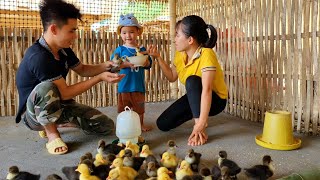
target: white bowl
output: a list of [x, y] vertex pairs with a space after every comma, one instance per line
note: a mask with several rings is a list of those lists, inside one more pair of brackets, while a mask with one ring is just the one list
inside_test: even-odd
[[138, 66], [143, 66], [146, 61], [148, 57], [148, 55], [144, 55], [142, 56], [135, 56], [127, 57], [128, 61], [133, 64], [137, 67]]

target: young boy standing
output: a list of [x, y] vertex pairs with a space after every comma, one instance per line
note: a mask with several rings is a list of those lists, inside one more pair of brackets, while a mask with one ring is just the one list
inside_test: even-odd
[[[126, 76], [119, 82], [118, 87], [118, 113], [122, 112], [126, 106], [128, 106], [138, 113], [140, 118], [141, 127], [142, 131], [147, 131], [151, 130], [151, 127], [144, 124], [145, 100], [145, 70], [151, 68], [152, 63], [151, 58], [148, 58], [144, 65], [133, 69], [130, 67], [120, 69], [120, 74], [125, 74]], [[124, 43], [124, 44], [116, 48], [111, 57], [112, 60], [117, 53], [119, 58], [125, 59], [127, 57], [136, 56], [138, 52], [137, 51], [143, 52], [146, 51], [146, 48], [138, 45], [137, 38], [139, 36], [142, 34], [143, 29], [136, 19], [133, 14], [129, 14], [125, 15], [121, 15], [119, 21], [119, 25], [117, 29], [117, 32], [121, 37]]]

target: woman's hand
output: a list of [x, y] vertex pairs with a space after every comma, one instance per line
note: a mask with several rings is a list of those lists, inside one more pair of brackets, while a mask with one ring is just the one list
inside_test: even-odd
[[149, 67], [150, 65], [149, 57], [150, 58], [149, 56], [148, 59], [144, 62], [143, 67]]
[[207, 123], [203, 123], [198, 121], [199, 122], [196, 122], [193, 128], [193, 130], [190, 136], [189, 137], [188, 141], [188, 145], [195, 146], [201, 145], [205, 144], [208, 139], [206, 132]]
[[147, 51], [149, 55], [154, 57], [155, 58], [159, 58], [160, 57], [160, 53], [159, 53], [156, 45], [151, 45], [153, 44], [149, 45], [147, 48]]

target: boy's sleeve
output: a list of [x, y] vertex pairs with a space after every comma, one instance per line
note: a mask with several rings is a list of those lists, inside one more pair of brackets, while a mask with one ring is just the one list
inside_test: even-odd
[[[148, 56], [149, 64], [149, 66], [143, 68], [146, 69], [150, 69], [152, 66], [152, 60], [151, 56]], [[141, 51], [143, 52], [147, 50], [146, 49], [145, 47], [141, 47], [140, 50]]]

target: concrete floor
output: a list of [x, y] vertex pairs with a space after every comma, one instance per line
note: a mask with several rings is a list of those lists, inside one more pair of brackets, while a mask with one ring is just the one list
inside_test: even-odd
[[[320, 169], [320, 158], [319, 153], [320, 145], [320, 141], [319, 137], [312, 137], [299, 134], [294, 136], [302, 139], [302, 148], [290, 151], [280, 151], [267, 149], [259, 146], [255, 143], [255, 136], [262, 133], [263, 124], [251, 122], [222, 113], [220, 115], [210, 118], [208, 130], [209, 142], [201, 147], [194, 147], [195, 151], [202, 153], [201, 166], [206, 166], [211, 168], [213, 164], [217, 164], [218, 152], [221, 150], [226, 150], [229, 158], [237, 162], [240, 167], [245, 168], [256, 164], [260, 164], [262, 156], [266, 154], [271, 155], [276, 170], [274, 176], [270, 179], [276, 179], [294, 173], [317, 168]], [[0, 179], [5, 179], [9, 167], [13, 165], [17, 165], [21, 171], [28, 171], [37, 174], [41, 174], [41, 179], [45, 179], [47, 175], [55, 173], [65, 178], [61, 171], [62, 166], [72, 166], [77, 164], [80, 156], [87, 152], [96, 153], [97, 144], [100, 139], [105, 139], [109, 144], [117, 137], [113, 135], [104, 137], [84, 135], [80, 130], [72, 128], [61, 129], [62, 137], [69, 147], [69, 152], [64, 155], [50, 155], [45, 148], [46, 139], [41, 139], [37, 132], [31, 131], [26, 128], [23, 123], [15, 124], [14, 117], [0, 117], [0, 134], [1, 138], [0, 145]], [[161, 132], [156, 128], [149, 132], [142, 134], [155, 154], [163, 152], [166, 149], [165, 144], [170, 139], [176, 140], [178, 147], [178, 157], [183, 158], [187, 151], [191, 147], [187, 145], [187, 139], [191, 132], [194, 123], [191, 121], [169, 132]], [[155, 128], [155, 120], [165, 108], [169, 106], [171, 102], [163, 103], [151, 103], [147, 104], [145, 118], [147, 123], [152, 124]], [[105, 108], [99, 108], [100, 110], [114, 119], [117, 117], [116, 107], [109, 107]], [[246, 179], [242, 171], [239, 176], [239, 179]]]

